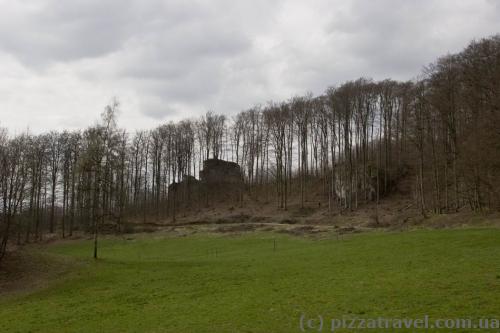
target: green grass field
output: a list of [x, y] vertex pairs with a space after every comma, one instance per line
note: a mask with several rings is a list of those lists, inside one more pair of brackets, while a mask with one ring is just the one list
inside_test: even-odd
[[[48, 288], [6, 296], [0, 299], [0, 332], [263, 332], [300, 332], [299, 319], [304, 313], [308, 317], [340, 318], [344, 316], [363, 318], [397, 318], [401, 317], [416, 318], [427, 314], [432, 318], [500, 318], [500, 229], [468, 230], [412, 231], [400, 233], [370, 233], [351, 235], [344, 239], [310, 240], [275, 234], [250, 234], [242, 236], [227, 236], [201, 235], [179, 238], [155, 235], [141, 236], [133, 240], [105, 240], [101, 242], [101, 259], [96, 262], [90, 259], [92, 246], [90, 241], [78, 241], [45, 247], [46, 256], [70, 256], [83, 263], [76, 271], [54, 279]], [[277, 250], [273, 249], [276, 238]]]

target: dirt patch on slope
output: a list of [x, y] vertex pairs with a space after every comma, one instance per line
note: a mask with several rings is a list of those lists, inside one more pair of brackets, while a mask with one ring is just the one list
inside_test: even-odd
[[67, 273], [79, 265], [75, 262], [68, 258], [62, 258], [54, 256], [37, 254], [36, 249], [30, 248], [28, 249], [20, 249], [14, 252], [9, 252], [5, 257], [0, 264], [0, 296], [4, 296], [17, 293], [29, 292], [31, 290], [47, 287], [54, 278]]

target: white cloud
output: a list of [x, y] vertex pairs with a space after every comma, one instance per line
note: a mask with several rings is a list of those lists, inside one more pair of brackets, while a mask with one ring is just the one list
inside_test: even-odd
[[283, 99], [310, 91], [320, 93], [328, 86], [359, 77], [409, 79], [418, 74], [422, 67], [447, 52], [457, 52], [472, 39], [491, 35], [500, 31], [500, 8], [497, 1], [489, 0], [429, 0], [417, 1], [382, 0], [364, 1], [317, 0], [309, 1], [205, 1], [75, 0], [70, 1], [42, 0], [11, 1], [0, 0], [0, 124], [19, 132], [29, 126], [35, 132], [66, 128], [81, 128], [93, 123], [113, 96], [117, 96], [123, 104], [119, 124], [130, 129], [156, 126], [160, 122], [196, 116], [209, 109], [229, 114], [272, 99]]

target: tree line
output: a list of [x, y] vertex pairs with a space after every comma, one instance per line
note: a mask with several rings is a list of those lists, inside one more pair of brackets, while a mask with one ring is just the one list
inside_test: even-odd
[[277, 209], [287, 209], [292, 197], [297, 199], [301, 207], [306, 206], [312, 188], [319, 190], [330, 212], [352, 211], [368, 201], [377, 203], [403, 177], [411, 179], [414, 202], [423, 215], [449, 213], [465, 209], [480, 211], [500, 210], [500, 34], [492, 37], [472, 42], [460, 53], [446, 55], [425, 68], [418, 79], [405, 82], [386, 80], [378, 82], [363, 77], [328, 89], [320, 97], [309, 94], [253, 107], [230, 118], [210, 112], [199, 118], [167, 123], [152, 129], [129, 133], [117, 126], [118, 100], [113, 100], [105, 109], [98, 124], [84, 130], [55, 132], [37, 135], [26, 133], [11, 136], [5, 128], [0, 131], [0, 259], [4, 256], [9, 240], [20, 244], [39, 241], [47, 234], [60, 233], [61, 237], [71, 236], [77, 230], [93, 233], [96, 239], [103, 229], [122, 230], [128, 221], [162, 220], [174, 216], [176, 210], [202, 206], [203, 201], [169, 192], [169, 184], [181, 182], [186, 176], [197, 176], [205, 160], [210, 158], [230, 160], [239, 164], [243, 171], [247, 197], [275, 202]]

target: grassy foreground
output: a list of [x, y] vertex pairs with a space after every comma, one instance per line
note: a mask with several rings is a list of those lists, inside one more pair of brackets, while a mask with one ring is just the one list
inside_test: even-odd
[[[142, 236], [133, 240], [106, 240], [101, 242], [101, 259], [96, 262], [87, 258], [91, 255], [91, 242], [82, 241], [50, 246], [46, 250], [52, 255], [71, 256], [86, 263], [78, 271], [57, 279], [47, 289], [0, 298], [0, 332], [300, 332], [299, 319], [304, 313], [308, 317], [341, 318], [345, 316], [362, 318], [399, 317], [417, 318], [424, 315], [434, 318], [499, 318], [500, 309], [500, 229], [467, 230], [418, 231], [399, 233], [376, 233], [352, 235], [343, 240], [334, 239], [315, 241], [273, 234], [253, 234], [242, 236], [194, 236], [183, 238], [169, 238], [156, 235]], [[276, 252], [273, 241], [276, 237]]]

